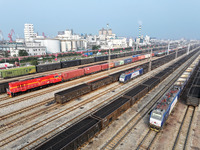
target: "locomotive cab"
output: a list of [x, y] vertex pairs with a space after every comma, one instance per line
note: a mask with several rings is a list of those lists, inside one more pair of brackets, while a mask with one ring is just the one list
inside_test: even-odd
[[151, 112], [150, 117], [150, 121], [149, 122], [150, 124], [149, 125], [151, 129], [158, 132], [161, 128], [162, 126], [163, 115], [163, 111], [162, 111], [159, 109], [155, 109]]
[[125, 75], [124, 73], [120, 75], [119, 82], [125, 82], [126, 73]]

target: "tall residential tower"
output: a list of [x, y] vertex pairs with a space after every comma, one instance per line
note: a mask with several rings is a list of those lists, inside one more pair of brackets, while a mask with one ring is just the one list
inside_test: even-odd
[[24, 35], [25, 41], [29, 41], [31, 37], [32, 38], [35, 38], [37, 35], [38, 34], [34, 33], [34, 29], [33, 24], [25, 24], [24, 27]]

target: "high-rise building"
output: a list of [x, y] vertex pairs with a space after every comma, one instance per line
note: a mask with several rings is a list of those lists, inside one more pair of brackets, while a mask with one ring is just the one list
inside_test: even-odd
[[29, 41], [31, 37], [32, 38], [35, 38], [37, 35], [38, 34], [34, 33], [34, 29], [33, 24], [25, 24], [24, 27], [24, 35], [25, 41]]

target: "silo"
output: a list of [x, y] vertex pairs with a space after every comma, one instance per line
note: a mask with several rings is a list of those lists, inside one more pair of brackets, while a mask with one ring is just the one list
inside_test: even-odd
[[41, 42], [41, 46], [45, 46], [47, 50], [48, 53], [57, 53], [61, 52], [60, 46], [61, 48], [60, 44], [60, 40], [56, 39], [49, 39], [45, 38], [47, 39], [38, 39], [34, 41], [39, 42]]

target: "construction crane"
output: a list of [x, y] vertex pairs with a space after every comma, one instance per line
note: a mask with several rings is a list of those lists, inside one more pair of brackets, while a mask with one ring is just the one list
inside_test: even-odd
[[11, 40], [8, 42], [12, 43], [13, 41], [12, 37], [13, 33], [15, 34], [14, 30], [12, 28], [10, 32], [8, 35], [8, 38]]
[[44, 31], [43, 33], [42, 31], [42, 35], [45, 39], [46, 37]]
[[0, 29], [0, 35], [2, 42], [4, 40], [3, 35], [3, 33]]

